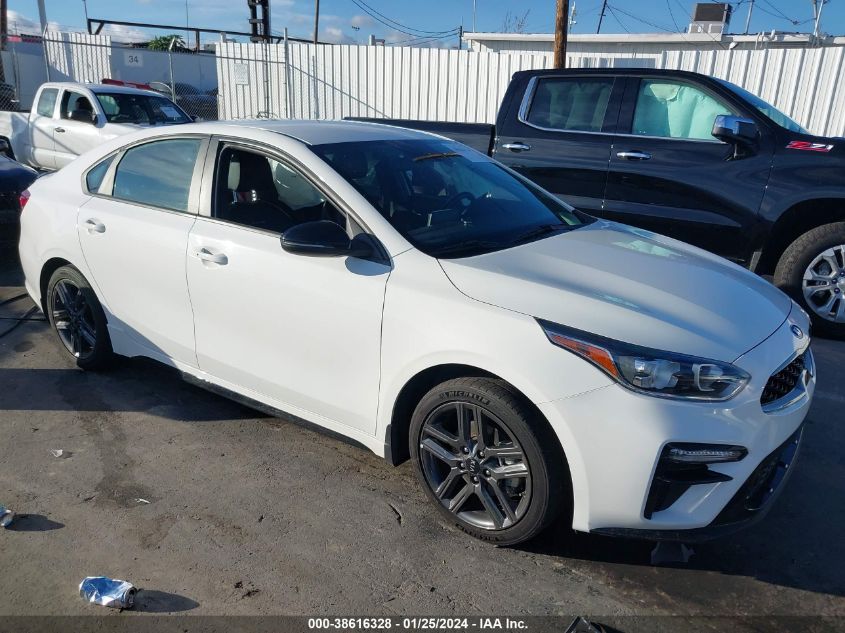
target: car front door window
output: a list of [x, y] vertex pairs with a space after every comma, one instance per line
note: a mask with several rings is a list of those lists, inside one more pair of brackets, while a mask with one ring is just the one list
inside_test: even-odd
[[711, 134], [715, 118], [719, 115], [735, 114], [730, 107], [714, 97], [698, 88], [684, 83], [661, 80], [646, 80], [641, 80], [635, 108], [632, 129], [634, 135], [697, 140], [714, 140]]

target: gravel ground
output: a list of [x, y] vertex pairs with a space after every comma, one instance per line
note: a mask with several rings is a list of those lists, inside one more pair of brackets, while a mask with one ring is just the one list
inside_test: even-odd
[[[123, 360], [107, 374], [83, 373], [68, 362], [44, 322], [26, 322], [0, 340], [0, 501], [21, 515], [13, 530], [0, 531], [0, 615], [102, 615], [104, 611], [83, 602], [75, 591], [82, 577], [101, 574], [130, 580], [142, 588], [136, 612], [194, 615], [532, 615], [589, 614], [627, 630], [711, 630], [707, 617], [717, 615], [845, 616], [845, 461], [843, 457], [845, 389], [845, 343], [818, 340], [815, 344], [820, 380], [798, 469], [767, 520], [731, 538], [695, 547], [689, 563], [655, 567], [650, 564], [651, 543], [575, 535], [559, 525], [529, 546], [503, 550], [475, 541], [441, 522], [418, 487], [409, 464], [395, 468], [365, 450], [305, 428], [261, 414], [182, 382], [176, 374], [151, 362]], [[21, 278], [8, 243], [0, 245], [0, 301], [20, 293]], [[631, 616], [699, 616], [640, 629]], [[32, 305], [27, 300], [0, 307], [0, 316], [17, 316]], [[757, 619], [747, 630], [765, 629]], [[0, 332], [13, 322], [0, 320]]]

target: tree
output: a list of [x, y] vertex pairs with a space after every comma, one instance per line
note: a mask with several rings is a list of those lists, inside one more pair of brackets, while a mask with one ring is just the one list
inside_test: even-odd
[[527, 9], [523, 15], [514, 14], [509, 11], [506, 13], [502, 23], [501, 32], [510, 33], [523, 33], [526, 31], [527, 19], [531, 9]]
[[174, 34], [156, 37], [148, 42], [148, 50], [161, 51], [166, 51], [171, 50], [171, 47], [176, 50], [185, 48], [185, 42], [181, 35]]

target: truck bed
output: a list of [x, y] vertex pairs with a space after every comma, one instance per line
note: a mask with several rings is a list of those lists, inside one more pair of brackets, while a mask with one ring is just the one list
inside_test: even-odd
[[468, 123], [452, 123], [433, 121], [356, 117], [345, 117], [346, 120], [385, 124], [433, 133], [450, 138], [488, 155], [492, 152], [495, 135], [495, 126], [490, 124]]

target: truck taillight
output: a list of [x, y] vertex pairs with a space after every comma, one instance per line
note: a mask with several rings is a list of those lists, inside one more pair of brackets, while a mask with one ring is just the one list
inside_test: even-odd
[[20, 195], [19, 200], [20, 208], [21, 212], [22, 212], [30, 198], [31, 194], [28, 190], [24, 190]]

